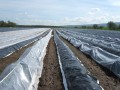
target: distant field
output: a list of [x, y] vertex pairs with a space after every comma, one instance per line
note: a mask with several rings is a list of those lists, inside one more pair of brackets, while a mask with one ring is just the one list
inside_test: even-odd
[[0, 32], [5, 32], [10, 31], [21, 30], [28, 29], [29, 30], [31, 28], [21, 28], [9, 27], [4, 28], [6, 27], [0, 27]]

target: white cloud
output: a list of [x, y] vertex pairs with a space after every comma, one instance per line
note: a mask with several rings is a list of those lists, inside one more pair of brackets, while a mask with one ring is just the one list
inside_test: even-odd
[[106, 14], [97, 16], [93, 17], [95, 16], [91, 17], [79, 17], [69, 18], [67, 17], [63, 19], [64, 24], [66, 21], [66, 24], [70, 24], [68, 23], [75, 24], [93, 24], [97, 23], [95, 24], [103, 23], [107, 23], [108, 21], [112, 21], [116, 22], [120, 21], [120, 16], [115, 16], [109, 15], [107, 12]]
[[92, 8], [93, 13], [94, 12], [98, 12], [102, 10], [99, 8]]
[[120, 21], [120, 16], [111, 16], [110, 19], [111, 21], [115, 21], [116, 22]]
[[97, 16], [93, 17], [95, 16], [85, 17], [87, 16], [80, 17], [82, 16], [78, 17], [72, 17], [74, 18], [69, 17], [66, 17], [62, 19], [56, 20], [49, 19], [45, 20], [44, 20], [37, 18], [28, 18], [24, 19], [21, 21], [22, 20], [16, 17], [16, 19], [15, 20], [21, 24], [24, 22], [24, 24], [30, 25], [34, 24], [32, 25], [74, 25], [78, 24], [77, 25], [89, 24], [93, 24], [97, 23], [95, 24], [103, 23], [107, 23], [109, 21], [114, 21], [115, 22], [120, 21], [120, 16], [109, 15], [107, 12], [106, 14]]
[[112, 5], [116, 6], [120, 6], [120, 0], [108, 0]]
[[89, 15], [93, 15], [101, 11], [101, 9], [99, 8], [91, 8], [90, 12], [88, 12]]
[[15, 20], [17, 21], [21, 20], [20, 19], [16, 17]]

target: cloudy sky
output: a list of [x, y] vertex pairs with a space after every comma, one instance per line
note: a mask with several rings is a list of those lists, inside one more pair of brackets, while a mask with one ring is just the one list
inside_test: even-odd
[[32, 25], [30, 24], [36, 25], [34, 24], [40, 25], [38, 24], [47, 25], [73, 25], [78, 24], [76, 25], [86, 24], [101, 23], [105, 23], [109, 21], [115, 21], [120, 22], [120, 0], [0, 0], [0, 20], [4, 20], [7, 21], [9, 20], [15, 22], [19, 24], [23, 24]]

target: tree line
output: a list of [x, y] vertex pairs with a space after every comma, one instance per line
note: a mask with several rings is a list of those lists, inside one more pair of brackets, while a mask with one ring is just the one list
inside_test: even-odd
[[1, 22], [0, 20], [0, 27], [15, 27], [17, 24], [13, 22], [9, 21], [6, 22], [2, 20]]
[[101, 26], [98, 24], [94, 24], [89, 26], [87, 25], [83, 25], [79, 28], [86, 29], [96, 29], [109, 30], [120, 30], [120, 23], [119, 25], [113, 22], [113, 21], [109, 21], [111, 22], [108, 22], [106, 26]]
[[14, 22], [8, 21], [6, 22], [2, 20], [1, 22], [0, 20], [0, 27], [21, 27], [28, 28], [26, 27], [31, 28], [63, 28], [63, 26], [59, 26], [45, 25], [19, 25]]
[[[119, 25], [113, 22], [114, 21], [109, 21], [111, 22], [108, 22], [106, 26], [102, 26], [104, 25], [100, 26], [99, 24], [88, 25], [84, 25], [75, 27], [75, 28], [88, 29], [95, 29], [108, 30], [120, 30], [120, 23]], [[0, 27], [35, 27], [48, 28], [66, 28], [63, 26], [51, 26], [47, 25], [49, 26], [45, 25], [18, 25], [14, 22], [8, 21], [6, 22], [2, 20], [1, 22], [0, 20]]]

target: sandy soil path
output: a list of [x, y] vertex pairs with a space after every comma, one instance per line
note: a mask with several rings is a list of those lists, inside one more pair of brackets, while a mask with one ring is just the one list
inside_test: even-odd
[[57, 53], [54, 40], [53, 41], [53, 37], [52, 37], [48, 45], [47, 49], [47, 53], [44, 59], [44, 64], [41, 78], [40, 79], [38, 90], [64, 90], [62, 82], [62, 78], [61, 74], [58, 60], [57, 55]]

